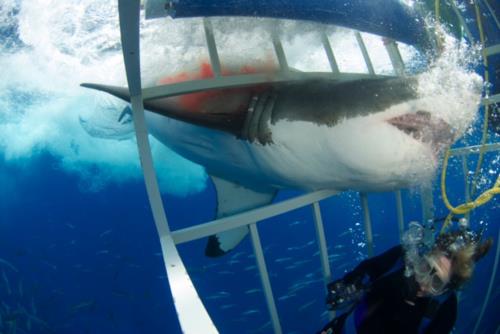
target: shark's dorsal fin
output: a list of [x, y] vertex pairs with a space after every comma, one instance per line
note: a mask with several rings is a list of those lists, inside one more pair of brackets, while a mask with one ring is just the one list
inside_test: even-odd
[[[262, 206], [271, 203], [277, 193], [276, 189], [262, 190], [256, 190], [247, 188], [233, 182], [213, 176], [211, 176], [215, 186], [217, 194], [217, 219]], [[208, 257], [215, 257], [223, 255], [230, 251], [241, 242], [248, 232], [248, 226], [242, 226], [209, 237], [205, 252]]]

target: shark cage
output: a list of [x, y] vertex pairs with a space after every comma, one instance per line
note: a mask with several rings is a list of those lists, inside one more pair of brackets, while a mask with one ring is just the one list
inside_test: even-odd
[[[475, 179], [480, 170], [478, 165], [475, 176], [465, 180], [466, 196], [465, 204], [453, 208], [446, 196], [446, 165], [451, 156], [463, 160], [464, 175], [469, 176], [467, 158], [472, 155], [479, 156], [479, 165], [486, 153], [500, 151], [500, 143], [487, 141], [488, 126], [500, 127], [500, 115], [497, 106], [500, 101], [500, 82], [499, 75], [500, 57], [499, 20], [489, 0], [474, 0], [467, 12], [454, 0], [426, 1], [409, 4], [396, 0], [386, 0], [383, 7], [370, 0], [354, 0], [347, 2], [335, 0], [290, 1], [286, 2], [261, 0], [252, 1], [152, 0], [119, 0], [119, 13], [122, 47], [128, 85], [127, 93], [132, 106], [132, 116], [149, 200], [160, 241], [167, 276], [181, 329], [185, 334], [219, 333], [197, 292], [178, 252], [177, 245], [231, 230], [242, 228], [249, 232], [274, 334], [283, 333], [256, 222], [306, 206], [312, 207], [324, 283], [331, 281], [332, 276], [319, 202], [339, 193], [337, 189], [318, 190], [273, 203], [268, 199], [263, 199], [249, 191], [243, 204], [235, 186], [214, 177], [216, 189], [224, 188], [225, 195], [218, 194], [218, 219], [179, 230], [170, 230], [160, 194], [150, 148], [144, 110], [157, 99], [200, 92], [239, 88], [262, 84], [279, 84], [326, 78], [335, 82], [350, 82], [363, 79], [405, 76], [409, 70], [400, 52], [399, 43], [404, 43], [420, 50], [439, 49], [439, 31], [427, 28], [424, 22], [430, 18], [449, 24], [456, 36], [481, 45], [485, 81], [491, 82], [481, 101], [485, 121], [483, 140], [479, 145], [458, 147], [448, 150], [445, 156], [441, 186], [444, 200], [450, 212], [445, 224], [450, 222], [453, 215], [465, 215], [474, 208], [486, 202], [499, 192], [499, 178], [494, 187], [474, 199], [469, 183]], [[330, 67], [328, 71], [299, 71], [291, 68], [278, 31], [270, 33], [272, 46], [278, 69], [273, 76], [262, 73], [240, 73], [228, 75], [221, 64], [212, 23], [213, 17], [267, 17], [273, 20], [292, 20], [311, 21], [325, 27], [338, 26], [352, 30], [368, 73], [342, 72], [336, 60], [335, 51], [325, 31], [320, 29], [316, 31]], [[176, 20], [196, 17], [202, 20], [209, 60], [214, 75], [208, 78], [196, 78], [144, 88], [142, 84], [140, 56], [140, 16], [143, 12], [146, 19], [161, 19], [168, 16]], [[380, 74], [373, 62], [363, 37], [365, 32], [380, 36], [389, 57], [392, 70], [390, 74]], [[373, 238], [367, 192], [360, 192], [368, 256], [373, 254]], [[432, 190], [422, 195], [423, 221], [433, 221]], [[395, 194], [400, 237], [405, 227], [401, 191], [396, 189]], [[476, 325], [477, 330], [488, 301], [487, 297]], [[494, 267], [488, 292], [492, 289], [498, 257]], [[251, 137], [253, 124], [249, 124], [246, 136]], [[411, 12], [407, 6], [415, 6]]]

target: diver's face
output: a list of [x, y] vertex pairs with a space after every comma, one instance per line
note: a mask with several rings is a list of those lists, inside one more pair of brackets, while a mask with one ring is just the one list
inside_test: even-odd
[[425, 258], [424, 268], [416, 276], [417, 282], [419, 283], [420, 289], [417, 295], [420, 296], [434, 296], [439, 295], [445, 291], [446, 291], [446, 285], [449, 283], [451, 275], [451, 261], [445, 255], [432, 255]]

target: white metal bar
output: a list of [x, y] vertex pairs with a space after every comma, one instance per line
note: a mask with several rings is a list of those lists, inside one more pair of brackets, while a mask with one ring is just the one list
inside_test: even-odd
[[[330, 267], [325, 235], [324, 231], [324, 227], [321, 214], [321, 210], [319, 202], [314, 202], [312, 206], [314, 222], [315, 223], [316, 239], [317, 237], [319, 251], [324, 283], [325, 293], [327, 292], [326, 286], [332, 279], [331, 269]], [[329, 314], [329, 319], [332, 320], [335, 316], [335, 311], [331, 311]]]
[[285, 53], [280, 39], [278, 34], [276, 30], [272, 29], [274, 30], [271, 32], [272, 40], [273, 44], [279, 64], [282, 72], [286, 72], [289, 69]]
[[433, 221], [434, 217], [434, 203], [432, 193], [432, 185], [430, 184], [426, 184], [420, 188], [420, 199], [422, 206], [422, 216], [423, 224], [427, 225], [430, 221]]
[[461, 26], [462, 26], [469, 41], [474, 42], [474, 38], [469, 29], [466, 22], [461, 14], [461, 13], [457, 6], [456, 5], [455, 0], [451, 0], [451, 5], [455, 13], [455, 14], [458, 18]]
[[484, 51], [486, 56], [490, 56], [495, 55], [500, 53], [500, 44], [495, 44], [497, 45], [490, 46], [485, 48]]
[[210, 18], [206, 17], [203, 18], [203, 22], [206, 40], [211, 64], [215, 77], [221, 76], [221, 66], [220, 59], [218, 55], [216, 44], [214, 36], [213, 29]]
[[496, 95], [491, 95], [486, 98], [483, 98], [481, 102], [482, 105], [488, 105], [493, 104], [500, 103], [500, 94], [494, 94]]
[[404, 232], [404, 215], [403, 210], [402, 197], [401, 190], [395, 190], [394, 195], [395, 193], [397, 214], [398, 226], [400, 240], [402, 243], [402, 240]]
[[326, 34], [323, 30], [321, 34], [322, 43], [329, 62], [332, 72], [333, 73], [339, 73], [340, 71], [334, 55], [332, 47]]
[[405, 66], [397, 45], [395, 41], [391, 39], [384, 38], [384, 45], [386, 49], [393, 67], [394, 71], [397, 75], [404, 75], [405, 70]]
[[182, 243], [206, 237], [223, 231], [250, 224], [254, 222], [269, 218], [302, 207], [329, 197], [338, 193], [337, 191], [329, 190], [323, 190], [310, 193], [277, 203], [219, 219], [203, 224], [174, 231], [171, 233], [176, 244]]
[[148, 197], [153, 214], [154, 221], [155, 221], [158, 233], [161, 237], [170, 233], [168, 223], [163, 206], [157, 180], [157, 176], [154, 168], [150, 146], [148, 138], [148, 133], [146, 125], [142, 100], [140, 96], [132, 96], [132, 113], [136, 136], [140, 159], [144, 175]]
[[479, 317], [477, 319], [474, 329], [473, 334], [475, 334], [476, 333], [478, 329], [483, 316], [492, 293], [497, 271], [499, 259], [500, 257], [500, 229], [498, 230], [497, 241], [497, 246], [495, 258], [495, 262], [493, 268], [488, 288], [481, 310]]
[[470, 198], [469, 185], [468, 187], [469, 181], [469, 173], [467, 155], [462, 155], [462, 165], [464, 177], [465, 191], [465, 201], [466, 203], [470, 202]]
[[495, 16], [495, 12], [492, 8], [488, 1], [489, 0], [484, 0], [484, 2], [490, 12], [490, 13], [494, 19], [494, 20], [496, 23], [498, 29], [500, 29], [500, 23], [496, 15]]
[[373, 66], [366, 47], [360, 32], [356, 31], [355, 36], [361, 51], [367, 67], [369, 74], [375, 74], [374, 68]]
[[[465, 147], [459, 148], [457, 148], [450, 150], [450, 156], [457, 156], [473, 154], [479, 154], [482, 145], [476, 145], [472, 146]], [[499, 151], [500, 149], [500, 143], [491, 143], [493, 144], [488, 144], [484, 145], [484, 152], [490, 152]]]
[[141, 92], [140, 52], [139, 43], [139, 15], [140, 5], [138, 0], [125, 1], [119, 0], [118, 4], [120, 25], [121, 41], [129, 92], [131, 96], [139, 96]]
[[329, 283], [332, 277], [329, 263], [327, 246], [326, 245], [326, 241], [321, 213], [321, 209], [318, 202], [314, 202], [312, 205], [314, 221], [315, 225], [316, 235], [318, 243], [320, 258], [323, 274], [324, 281], [325, 285]]
[[423, 238], [425, 244], [429, 244], [435, 240], [434, 231], [434, 208], [433, 197], [432, 182], [428, 182], [420, 187], [421, 202], [422, 210], [422, 224], [424, 227], [424, 231]]
[[270, 315], [273, 328], [275, 334], [281, 334], [282, 331], [276, 306], [274, 299], [267, 269], [258, 231], [255, 223], [251, 223], [249, 226], [251, 238], [258, 269], [260, 274], [261, 281], [266, 299], [266, 301]]
[[268, 73], [254, 74], [234, 75], [217, 77], [212, 79], [193, 80], [144, 88], [142, 93], [144, 100], [148, 100], [179, 95], [214, 89], [225, 88], [233, 88], [242, 87], [265, 83], [272, 83], [289, 82], [310, 79], [320, 79], [333, 80], [339, 82], [344, 82], [377, 77], [383, 78], [384, 77], [389, 78], [394, 76], [380, 75], [374, 75], [363, 73], [345, 73], [319, 72], [297, 72], [288, 71], [284, 72], [270, 74]]
[[367, 243], [368, 257], [372, 257], [374, 253], [373, 246], [373, 240], [372, 227], [369, 209], [367, 197], [366, 193], [360, 193], [360, 198], [363, 211], [364, 223]]
[[[468, 155], [462, 155], [462, 166], [464, 177], [464, 182], [465, 188], [464, 186], [465, 199], [465, 203], [469, 203], [470, 201], [469, 179], [469, 176], [468, 178], [469, 172], [467, 159]], [[469, 212], [464, 216], [469, 220], [470, 216]]]
[[140, 1], [135, 0], [119, 0], [119, 11], [121, 38], [128, 84], [131, 97], [133, 119], [140, 158], [145, 180], [147, 193], [160, 241], [165, 267], [180, 325], [184, 333], [188, 334], [207, 333], [218, 334], [217, 330], [200, 299], [184, 266], [171, 237], [158, 186], [156, 174], [153, 163], [146, 125], [141, 92], [139, 34], [139, 23]]
[[[168, 282], [169, 282], [175, 307], [181, 328], [184, 334], [193, 334], [204, 333], [217, 334], [219, 333], [198, 295], [198, 294], [184, 265], [170, 234], [168, 234], [160, 238], [163, 254], [164, 264], [167, 269]], [[165, 332], [169, 332], [167, 329]]]

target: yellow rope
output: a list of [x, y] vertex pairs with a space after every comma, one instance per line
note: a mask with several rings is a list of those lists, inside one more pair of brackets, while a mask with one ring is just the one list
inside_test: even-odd
[[435, 13], [436, 21], [437, 25], [439, 25], [440, 19], [440, 0], [435, 0]]
[[435, 0], [435, 8], [434, 6], [435, 14], [435, 25], [434, 30], [437, 53], [438, 57], [439, 56], [443, 53], [444, 49], [444, 34], [442, 30], [440, 28], [440, 0]]
[[445, 155], [443, 166], [443, 170], [441, 176], [441, 191], [443, 200], [446, 206], [450, 211], [445, 221], [441, 230], [441, 233], [446, 229], [451, 222], [451, 219], [453, 216], [458, 214], [463, 215], [468, 213], [472, 210], [486, 203], [492, 199], [494, 195], [500, 194], [500, 176], [498, 176], [496, 181], [492, 188], [485, 191], [474, 200], [466, 203], [461, 204], [455, 207], [451, 204], [447, 196], [445, 183], [446, 177], [446, 172], [450, 153], [449, 149]]
[[[486, 203], [492, 199], [494, 195], [500, 194], [500, 174], [498, 177], [493, 187], [485, 191], [474, 200], [459, 205], [455, 207], [451, 205], [446, 193], [446, 176], [448, 163], [450, 155], [450, 150], [448, 149], [444, 157], [443, 166], [441, 177], [441, 192], [445, 206], [451, 211], [446, 218], [441, 230], [441, 234], [451, 224], [453, 216], [458, 214], [463, 215], [468, 213], [472, 210]], [[477, 181], [483, 160], [488, 134], [489, 105], [486, 105], [484, 109], [484, 117], [482, 137], [478, 160], [473, 177], [470, 192], [472, 198], [476, 188]], [[485, 41], [483, 27], [479, 7], [476, 0], [474, 3], [475, 7], [476, 18], [478, 26], [482, 48], [484, 71], [484, 76], [485, 82], [489, 82], [488, 63], [487, 56], [485, 50]], [[437, 20], [439, 19], [439, 0], [436, 0], [435, 5]]]

